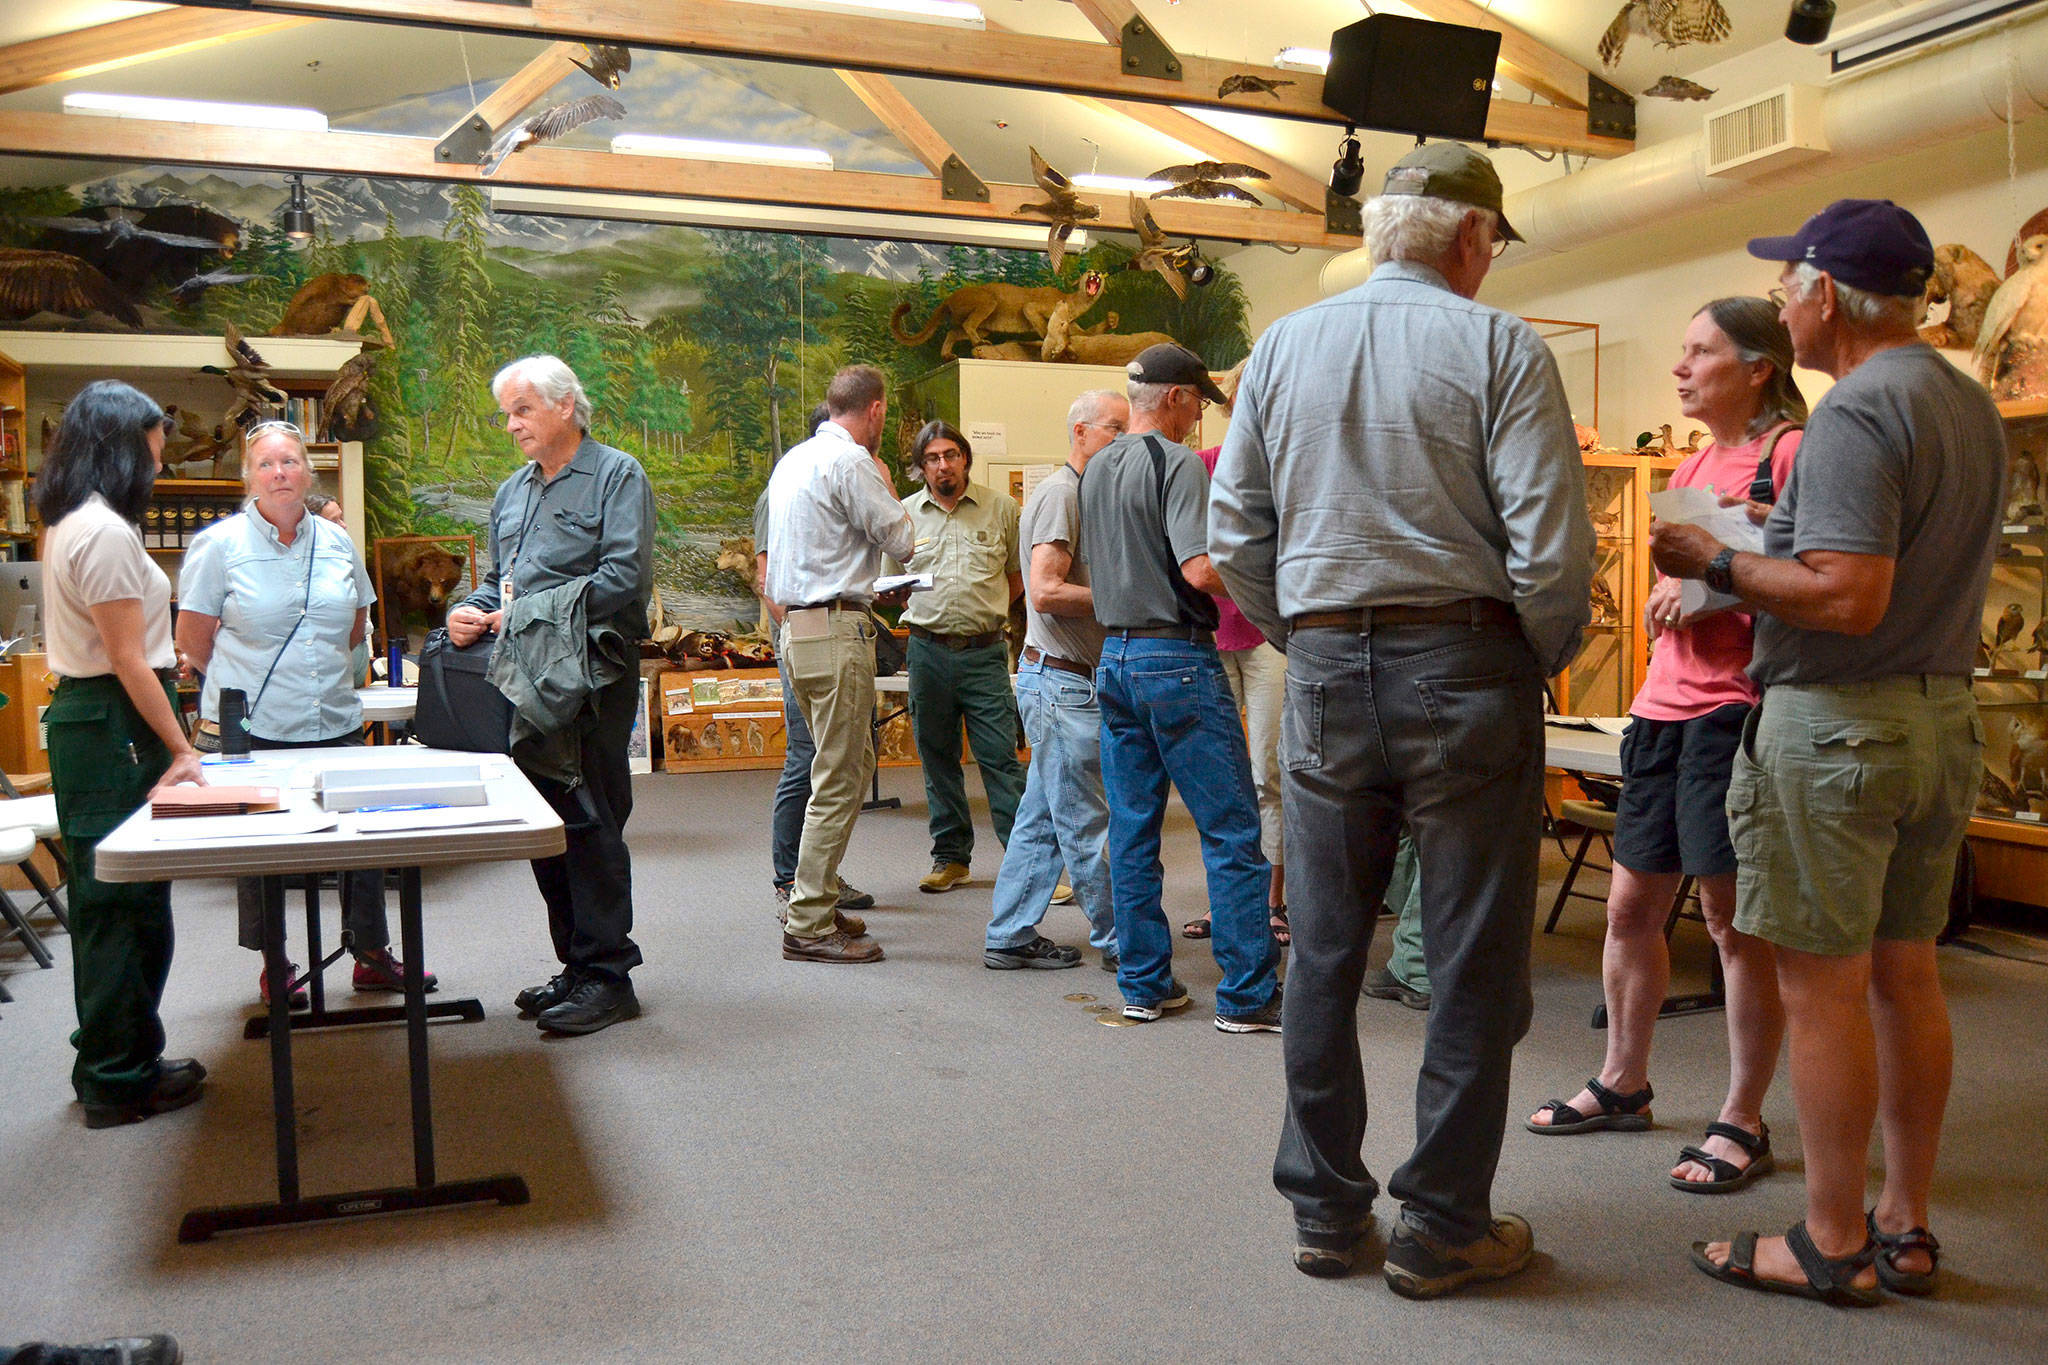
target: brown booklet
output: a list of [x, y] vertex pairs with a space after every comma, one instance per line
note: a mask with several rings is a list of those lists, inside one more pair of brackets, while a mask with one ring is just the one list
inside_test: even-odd
[[199, 817], [267, 812], [282, 809], [283, 791], [275, 786], [178, 785], [160, 790], [151, 801], [152, 818]]

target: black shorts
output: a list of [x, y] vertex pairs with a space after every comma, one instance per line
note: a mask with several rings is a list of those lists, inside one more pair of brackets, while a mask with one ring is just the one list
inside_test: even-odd
[[1623, 776], [1613, 844], [1614, 861], [1641, 874], [1733, 875], [1737, 864], [1728, 829], [1725, 805], [1733, 761], [1750, 706], [1733, 702], [1689, 721], [1658, 721], [1634, 716], [1623, 736], [1620, 753]]

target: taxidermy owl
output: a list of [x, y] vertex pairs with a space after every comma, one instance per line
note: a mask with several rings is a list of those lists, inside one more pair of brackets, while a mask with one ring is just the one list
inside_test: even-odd
[[2019, 249], [2020, 267], [2000, 286], [1988, 304], [1974, 354], [1977, 376], [1998, 400], [2048, 395], [2048, 234], [2025, 238]]
[[1647, 34], [1660, 46], [1675, 48], [1691, 44], [1716, 43], [1728, 38], [1733, 28], [1720, 0], [1627, 0], [1600, 40], [1597, 48], [1603, 65], [1612, 69], [1618, 62], [1631, 34]]

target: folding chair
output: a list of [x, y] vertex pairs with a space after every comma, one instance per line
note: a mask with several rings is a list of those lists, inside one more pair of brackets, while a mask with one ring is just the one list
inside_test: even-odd
[[1612, 872], [1612, 838], [1616, 825], [1615, 811], [1589, 801], [1565, 800], [1560, 805], [1560, 820], [1578, 826], [1583, 832], [1575, 851], [1570, 856], [1570, 864], [1543, 928], [1545, 934], [1553, 932], [1569, 898], [1579, 898], [1606, 905], [1606, 894], [1595, 895], [1573, 889], [1581, 870], [1587, 865], [1591, 846], [1596, 837], [1601, 840], [1607, 863], [1591, 865], [1597, 871]]

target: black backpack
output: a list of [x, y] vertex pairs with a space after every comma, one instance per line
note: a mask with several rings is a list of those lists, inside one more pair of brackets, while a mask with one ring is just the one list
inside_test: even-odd
[[487, 678], [495, 641], [488, 635], [465, 647], [453, 646], [444, 628], [436, 628], [427, 635], [419, 654], [417, 706], [411, 729], [418, 740], [429, 747], [484, 753], [508, 753], [514, 707]]

